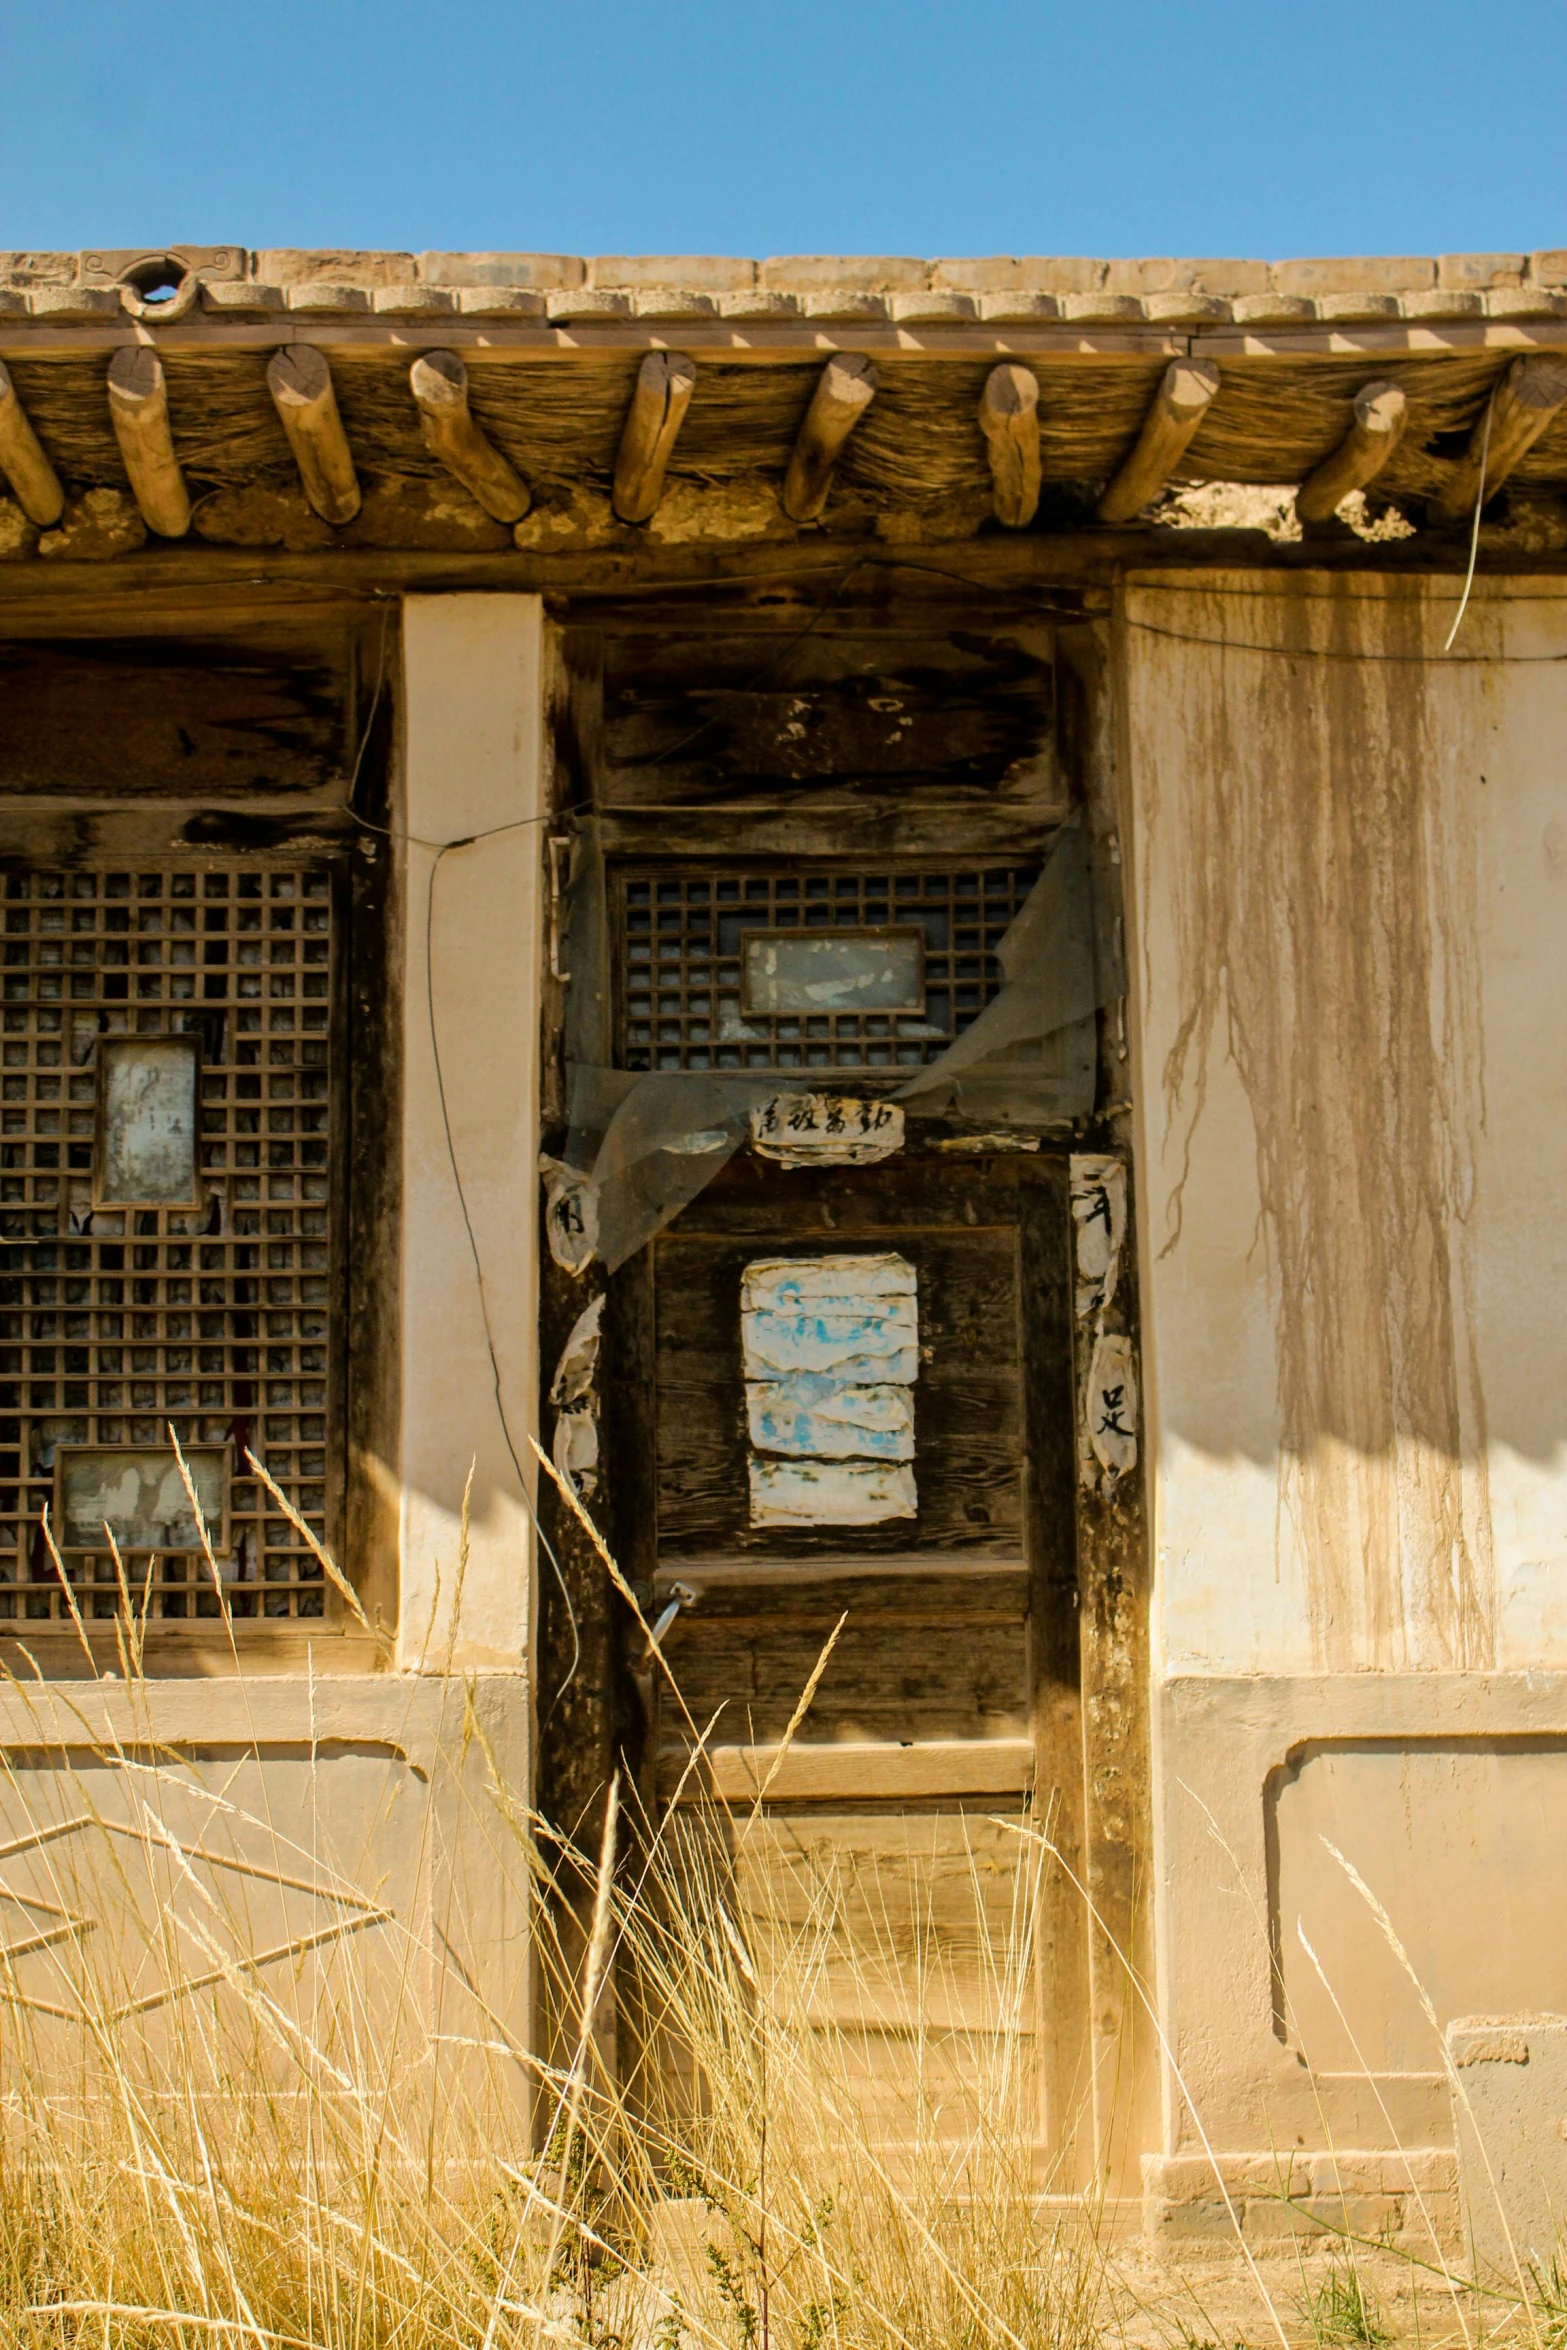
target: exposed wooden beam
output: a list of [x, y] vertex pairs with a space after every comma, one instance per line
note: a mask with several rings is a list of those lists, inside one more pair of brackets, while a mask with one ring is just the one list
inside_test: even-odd
[[322, 351], [306, 343], [277, 350], [266, 369], [268, 386], [293, 452], [307, 500], [315, 512], [331, 525], [350, 522], [360, 509], [361, 495], [352, 455], [338, 412], [328, 363]]
[[846, 354], [834, 356], [824, 368], [798, 434], [787, 471], [781, 502], [790, 520], [801, 522], [818, 519], [827, 502], [836, 463], [848, 436], [859, 423], [879, 387], [876, 369], [862, 354]]
[[979, 422], [986, 441], [993, 486], [993, 505], [997, 519], [1008, 528], [1023, 528], [1033, 520], [1040, 496], [1041, 476], [1037, 378], [1031, 369], [1015, 362], [998, 365], [989, 375], [979, 405]]
[[108, 398], [112, 425], [136, 503], [149, 530], [164, 538], [181, 538], [190, 530], [191, 502], [174, 450], [164, 370], [157, 352], [143, 345], [121, 348], [114, 356], [108, 370]]
[[662, 496], [666, 471], [695, 386], [696, 364], [683, 354], [659, 350], [648, 354], [641, 365], [619, 444], [613, 484], [613, 508], [623, 522], [640, 523], [652, 517]]
[[1336, 449], [1314, 471], [1296, 492], [1296, 511], [1303, 523], [1329, 520], [1345, 497], [1373, 481], [1389, 462], [1401, 440], [1408, 418], [1406, 394], [1392, 382], [1380, 380], [1366, 384], [1354, 400], [1351, 427]]
[[59, 521], [65, 506], [65, 493], [54, 469], [38, 441], [6, 368], [0, 363], [0, 467], [26, 517], [37, 526], [49, 527]]
[[410, 370], [411, 389], [420, 414], [422, 435], [428, 448], [467, 489], [490, 516], [503, 524], [513, 524], [527, 515], [532, 502], [529, 487], [474, 420], [469, 410], [467, 371], [459, 355], [449, 350], [434, 350], [415, 358]]
[[1494, 390], [1487, 410], [1476, 421], [1466, 455], [1455, 464], [1445, 487], [1433, 503], [1433, 517], [1452, 524], [1473, 516], [1477, 497], [1491, 498], [1567, 402], [1567, 354], [1542, 352], [1516, 359]]
[[1166, 369], [1133, 448], [1098, 503], [1098, 520], [1109, 523], [1125, 522], [1141, 512], [1165, 484], [1196, 433], [1221, 384], [1218, 368], [1203, 361], [1177, 360]]

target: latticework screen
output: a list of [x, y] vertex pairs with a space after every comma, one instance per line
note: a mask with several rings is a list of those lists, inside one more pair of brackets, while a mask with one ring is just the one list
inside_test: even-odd
[[[784, 1069], [892, 1070], [933, 1061], [971, 1022], [1002, 984], [995, 950], [1037, 876], [1035, 870], [1002, 865], [955, 869], [949, 864], [937, 869], [751, 868], [623, 869], [616, 874], [619, 1064], [629, 1070]], [[912, 1009], [766, 1013], [744, 1000], [746, 934], [833, 932], [916, 932], [922, 943], [922, 1001]]]
[[[339, 1135], [333, 1047], [334, 909], [329, 871], [231, 861], [5, 874], [0, 1068], [0, 1621], [68, 1620], [70, 1610], [42, 1537], [41, 1510], [56, 1497], [57, 1447], [166, 1448], [220, 1448], [230, 1501], [217, 1568], [233, 1615], [241, 1619], [320, 1617], [324, 1588], [318, 1564], [246, 1466], [251, 1449], [315, 1531], [324, 1536], [336, 1438], [330, 1334]], [[198, 1055], [197, 1205], [95, 1207], [105, 1041], [193, 1037]], [[124, 1561], [135, 1608], [158, 1621], [191, 1623], [220, 1614], [211, 1568], [199, 1554], [141, 1549]], [[119, 1580], [107, 1548], [67, 1553], [70, 1580], [88, 1620], [115, 1613]]]

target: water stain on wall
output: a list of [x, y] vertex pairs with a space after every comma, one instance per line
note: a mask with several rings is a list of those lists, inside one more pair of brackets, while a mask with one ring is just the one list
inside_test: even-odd
[[[1496, 673], [1473, 657], [1499, 650], [1500, 615], [1478, 603], [1465, 621], [1464, 666], [1435, 663], [1452, 604], [1417, 580], [1334, 580], [1319, 573], [1245, 592], [1240, 580], [1197, 591], [1132, 590], [1128, 606], [1137, 770], [1151, 859], [1167, 863], [1181, 1014], [1162, 1069], [1167, 1151], [1188, 1166], [1215, 1051], [1231, 1059], [1250, 1105], [1279, 1378], [1280, 1504], [1303, 1550], [1313, 1644], [1324, 1669], [1478, 1667], [1494, 1661], [1494, 1579], [1470, 1239], [1484, 1102], [1475, 809], [1481, 783], [1480, 729]], [[1163, 1249], [1180, 1241], [1184, 1174], [1176, 1173]]]

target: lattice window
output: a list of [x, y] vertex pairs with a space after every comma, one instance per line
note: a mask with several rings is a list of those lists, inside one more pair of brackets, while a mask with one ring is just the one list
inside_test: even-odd
[[[788, 870], [624, 868], [615, 875], [619, 975], [616, 1057], [629, 1070], [788, 1068], [873, 1070], [922, 1065], [936, 1058], [994, 996], [1002, 981], [995, 950], [1037, 876], [1035, 870], [1010, 866], [852, 871], [837, 866]], [[920, 972], [917, 995], [876, 1010], [770, 1011], [759, 1005], [754, 976], [759, 933], [784, 934], [794, 948], [811, 934], [836, 932], [918, 943]]]
[[[335, 973], [332, 875], [325, 870], [231, 862], [9, 873], [3, 878], [3, 1003], [0, 1007], [0, 1620], [68, 1620], [69, 1611], [42, 1537], [40, 1510], [56, 1498], [57, 1447], [167, 1448], [169, 1425], [228, 1493], [220, 1571], [236, 1618], [291, 1619], [323, 1614], [321, 1570], [244, 1464], [251, 1448], [315, 1530], [325, 1535], [335, 1430], [330, 1331], [338, 1101], [331, 1060]], [[109, 1207], [100, 1156], [101, 1089], [116, 1040], [194, 1039], [199, 1099], [194, 1205]], [[199, 1554], [145, 1550], [125, 1562], [136, 1603], [162, 1622], [191, 1624], [219, 1613], [210, 1571]], [[82, 1549], [66, 1556], [84, 1616], [112, 1616], [118, 1588], [111, 1556]]]

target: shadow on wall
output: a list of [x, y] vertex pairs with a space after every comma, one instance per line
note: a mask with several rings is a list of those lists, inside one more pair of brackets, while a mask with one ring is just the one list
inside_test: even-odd
[[1557, 812], [1567, 709], [1567, 598], [1552, 584], [1481, 583], [1450, 658], [1442, 655], [1460, 582], [1302, 574], [1283, 582], [1237, 574], [1192, 588], [1164, 579], [1128, 591], [1128, 647], [1150, 1158], [1147, 1174], [1161, 1415], [1165, 1436], [1212, 1457], [1279, 1463], [1279, 1500], [1304, 1554], [1314, 1619], [1386, 1662], [1410, 1620], [1427, 1627], [1431, 1660], [1477, 1665], [1491, 1655], [1494, 1606], [1491, 1470], [1497, 1448], [1549, 1462], [1567, 1439], [1567, 1349], [1555, 1304], [1567, 1279], [1567, 1108], [1549, 1023], [1567, 988], [1567, 835]]

